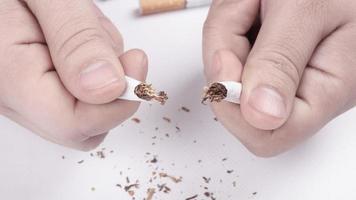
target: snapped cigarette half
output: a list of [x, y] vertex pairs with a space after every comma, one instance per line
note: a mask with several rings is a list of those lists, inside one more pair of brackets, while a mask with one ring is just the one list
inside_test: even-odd
[[240, 104], [240, 98], [242, 90], [242, 86], [241, 83], [233, 81], [225, 81], [221, 82], [216, 82], [209, 85], [209, 87], [205, 87], [204, 90], [204, 95], [202, 101], [204, 105], [207, 101], [212, 102], [216, 102], [227, 101], [233, 103]]
[[130, 77], [126, 76], [127, 85], [125, 91], [118, 99], [128, 100], [132, 101], [149, 102], [155, 101], [163, 105], [164, 105], [168, 98], [167, 94], [163, 91], [156, 93], [155, 89], [153, 88], [151, 84], [144, 83]]

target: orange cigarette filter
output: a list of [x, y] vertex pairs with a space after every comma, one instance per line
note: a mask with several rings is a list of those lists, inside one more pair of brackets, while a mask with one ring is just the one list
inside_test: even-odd
[[170, 11], [174, 10], [185, 9], [187, 4], [187, 1], [185, 0], [140, 0], [140, 8], [141, 14], [145, 15], [150, 14], [162, 12]]

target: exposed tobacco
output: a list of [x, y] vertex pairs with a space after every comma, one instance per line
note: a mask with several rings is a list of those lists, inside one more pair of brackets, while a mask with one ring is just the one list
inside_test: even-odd
[[204, 104], [207, 102], [205, 101], [214, 102], [220, 102], [226, 98], [227, 96], [227, 92], [228, 92], [226, 88], [223, 84], [219, 83], [213, 83], [208, 87], [204, 88], [204, 95], [202, 100], [202, 104]]
[[163, 105], [165, 104], [165, 103], [168, 99], [166, 92], [162, 91], [156, 93], [151, 84], [141, 83], [135, 87], [134, 93], [135, 93], [137, 97], [144, 100], [149, 101], [155, 100]]

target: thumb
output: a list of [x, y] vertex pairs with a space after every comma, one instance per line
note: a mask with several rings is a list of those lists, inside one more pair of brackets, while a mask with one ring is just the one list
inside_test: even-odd
[[124, 71], [112, 45], [105, 32], [96, 13], [93, 1], [69, 0], [63, 0], [59, 1], [55, 0], [39, 1], [25, 0], [29, 7], [36, 17], [41, 27], [47, 42], [54, 65], [59, 76], [64, 85], [71, 94], [81, 101], [93, 104], [102, 104], [110, 102], [114, 100], [124, 91], [125, 87]]
[[[329, 33], [327, 28], [331, 30], [333, 28], [320, 23], [318, 16], [311, 12], [305, 13], [300, 12], [296, 4], [285, 1], [283, 9], [267, 10], [261, 29], [253, 48], [246, 62], [242, 77], [243, 90], [241, 100], [241, 110], [246, 121], [251, 125], [256, 128], [264, 130], [273, 130], [278, 128], [284, 124], [289, 117], [293, 107], [296, 94], [304, 69], [321, 39]], [[308, 19], [317, 19], [315, 20], [306, 20]]]

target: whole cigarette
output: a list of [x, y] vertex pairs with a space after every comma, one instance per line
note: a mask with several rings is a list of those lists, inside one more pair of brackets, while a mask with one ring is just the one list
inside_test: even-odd
[[212, 0], [140, 0], [140, 13], [143, 15], [151, 14], [156, 13], [170, 11], [183, 9], [203, 6], [211, 4]]
[[143, 102], [147, 102], [152, 103], [150, 102], [155, 101], [161, 103], [162, 105], [166, 102], [168, 98], [166, 93], [162, 91], [161, 91], [157, 93], [155, 91], [150, 84], [144, 83], [142, 82], [127, 76], [125, 76], [127, 84], [126, 85], [126, 89], [125, 91], [118, 99], [133, 101]]
[[240, 98], [242, 90], [242, 86], [241, 83], [233, 81], [224, 81], [222, 82], [217, 82], [213, 83], [208, 87], [204, 88], [204, 95], [202, 101], [203, 105], [206, 101], [213, 102], [217, 102], [226, 101], [237, 104], [240, 104]]

